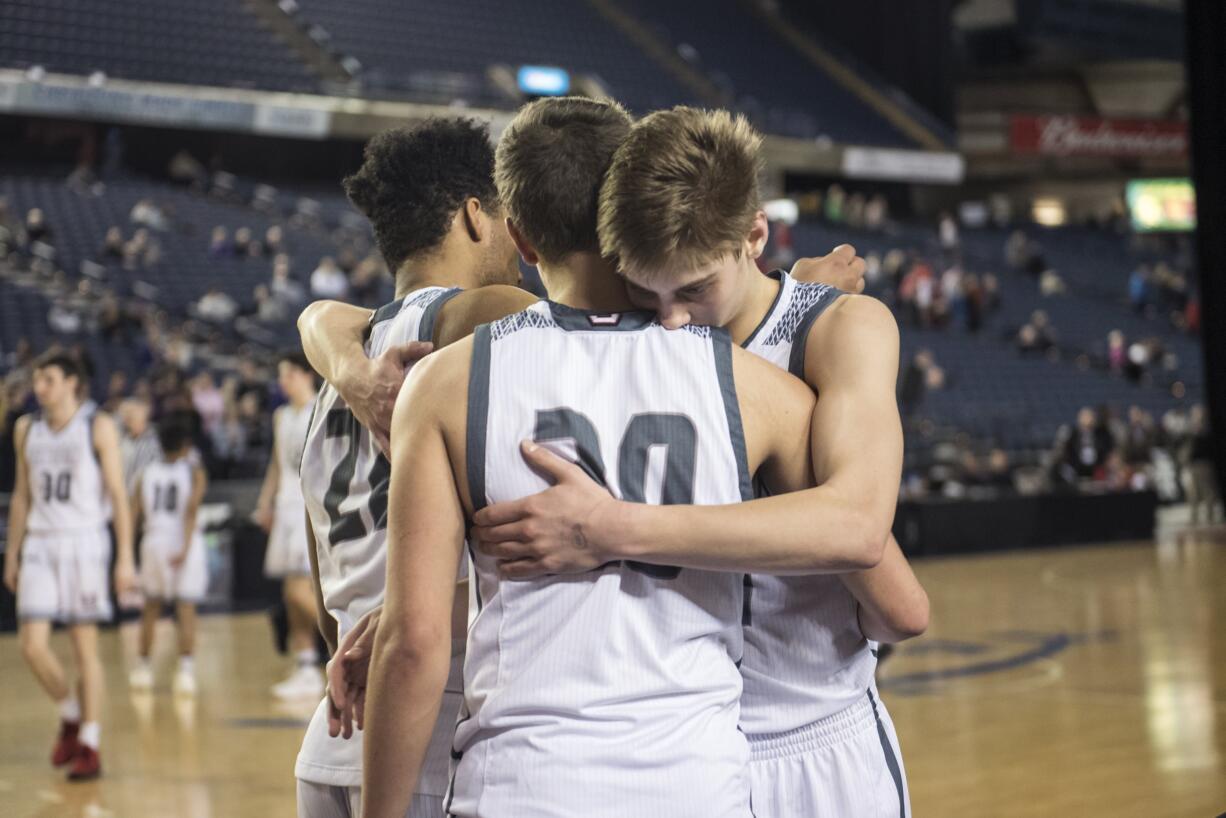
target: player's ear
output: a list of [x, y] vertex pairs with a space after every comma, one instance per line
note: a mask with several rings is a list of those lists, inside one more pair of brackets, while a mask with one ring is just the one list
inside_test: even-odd
[[530, 243], [529, 244], [522, 234], [509, 217], [505, 221], [507, 231], [525, 264], [532, 266], [536, 266], [540, 261], [539, 256]]
[[464, 203], [462, 210], [464, 225], [470, 239], [474, 242], [478, 243], [488, 238], [490, 229], [489, 221], [479, 199], [470, 196]]
[[756, 259], [760, 257], [764, 251], [769, 238], [769, 225], [767, 217], [763, 210], [759, 210], [755, 214], [750, 230], [746, 238], [746, 248], [749, 258]]

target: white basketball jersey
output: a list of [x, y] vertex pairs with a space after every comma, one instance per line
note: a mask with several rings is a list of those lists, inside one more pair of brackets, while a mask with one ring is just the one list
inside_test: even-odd
[[192, 496], [193, 480], [193, 466], [188, 457], [172, 462], [160, 459], [150, 463], [142, 470], [140, 478], [141, 506], [145, 541], [180, 549], [184, 543], [186, 511]]
[[92, 430], [95, 414], [83, 406], [78, 409], [66, 426], [57, 432], [52, 430], [41, 413], [35, 417], [28, 430], [25, 445], [31, 501], [27, 524], [28, 532], [38, 534], [63, 533], [86, 529], [95, 530], [105, 525], [108, 518], [101, 471], [94, 445]]
[[[339, 640], [359, 618], [383, 602], [386, 571], [386, 527], [390, 465], [367, 430], [359, 424], [332, 385], [326, 383], [315, 403], [302, 454], [301, 488], [315, 541], [321, 591], [327, 612], [337, 621]], [[365, 347], [368, 356], [376, 356], [392, 347], [416, 340], [431, 340], [437, 311], [461, 290], [429, 286], [376, 310]], [[361, 786], [362, 749], [361, 732], [349, 740], [329, 738], [323, 722], [316, 719], [309, 729], [297, 761], [297, 777], [334, 786]], [[439, 759], [428, 759], [418, 783], [418, 792], [441, 797], [448, 785], [445, 743]], [[439, 715], [447, 724], [441, 728], [449, 737], [455, 718], [455, 710]], [[455, 678], [449, 679], [448, 688], [458, 691], [460, 682], [457, 663]]]
[[[359, 424], [332, 385], [326, 383], [319, 395], [307, 433], [302, 458], [301, 485], [316, 544], [323, 600], [343, 636], [357, 619], [382, 602], [385, 583], [387, 500], [390, 465], [367, 430]], [[429, 286], [381, 308], [373, 315], [365, 349], [372, 358], [393, 347], [417, 340], [431, 340], [436, 311], [461, 290]]]
[[[753, 575], [746, 577], [745, 657], [740, 669], [744, 678], [740, 725], [750, 737], [787, 732], [838, 712], [863, 699], [876, 671], [875, 644], [865, 639], [859, 627], [856, 600], [836, 575], [784, 576]], [[743, 347], [803, 379], [804, 373], [804, 345], [812, 324], [842, 293], [826, 285], [799, 282], [780, 272], [780, 292], [771, 310]]]
[[279, 506], [301, 506], [303, 502], [302, 486], [299, 477], [299, 470], [303, 455], [307, 430], [317, 397], [298, 409], [288, 403], [277, 409], [274, 415], [274, 437], [280, 470], [275, 502]]
[[[739, 575], [616, 562], [586, 573], [518, 582], [500, 582], [493, 559], [472, 553], [474, 569], [469, 595], [479, 610], [470, 628], [464, 677], [465, 705], [454, 741], [455, 779], [445, 807], [449, 816], [668, 816], [672, 818], [748, 818], [747, 745], [739, 729], [742, 581]], [[476, 507], [538, 493], [548, 484], [522, 461], [519, 442], [533, 438], [578, 463], [620, 498], [639, 502], [715, 504], [738, 502], [752, 495], [726, 332], [702, 328], [668, 332], [645, 313], [599, 315], [543, 302], [476, 331], [468, 398], [467, 472]]]

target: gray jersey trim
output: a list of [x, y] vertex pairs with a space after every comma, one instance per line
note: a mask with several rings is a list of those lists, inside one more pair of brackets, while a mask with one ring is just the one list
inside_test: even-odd
[[[587, 310], [583, 310], [548, 301], [548, 307], [557, 326], [568, 331], [631, 331], [644, 329], [657, 321], [654, 313], [645, 311], [631, 310], [613, 313], [603, 313]], [[607, 322], [600, 321], [607, 318]]]
[[372, 315], [370, 321], [370, 327], [391, 319], [398, 315], [403, 305], [405, 298], [403, 297], [378, 307]]
[[451, 288], [442, 293], [425, 307], [419, 325], [418, 340], [428, 342], [433, 340], [434, 327], [439, 312], [444, 305], [462, 292], [461, 288]]
[[742, 348], [748, 348], [773, 317], [783, 295], [786, 283], [786, 272], [780, 269], [766, 274], [768, 278], [773, 278], [780, 282], [779, 287], [770, 307], [753, 331], [741, 344]]
[[788, 369], [791, 374], [803, 380], [805, 371], [805, 353], [808, 335], [817, 318], [840, 297], [846, 293], [832, 287], [826, 289], [800, 320], [793, 337]]
[[747, 451], [739, 404], [734, 381], [732, 365], [732, 346], [730, 336], [724, 328], [712, 328], [710, 333], [716, 370], [727, 418], [732, 446], [737, 463], [740, 493], [743, 501], [748, 501], [754, 498], [751, 475], [748, 464]]
[[480, 510], [486, 506], [485, 457], [489, 402], [491, 342], [490, 324], [482, 324], [475, 329], [468, 392], [467, 436], [466, 466], [469, 488], [474, 511]]
[[895, 784], [899, 799], [899, 818], [906, 818], [905, 806], [906, 802], [904, 787], [902, 780], [901, 770], [890, 739], [878, 712], [877, 702], [870, 687], [867, 693], [874, 715], [878, 735], [883, 751], [887, 767]]

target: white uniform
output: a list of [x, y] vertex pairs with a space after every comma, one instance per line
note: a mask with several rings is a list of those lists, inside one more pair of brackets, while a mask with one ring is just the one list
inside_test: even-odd
[[192, 543], [186, 560], [176, 569], [170, 561], [183, 550], [185, 539], [186, 512], [192, 496], [193, 484], [193, 465], [188, 457], [171, 462], [160, 459], [148, 464], [140, 474], [143, 533], [141, 541], [141, 575], [142, 589], [148, 598], [197, 602], [203, 599], [207, 586], [207, 568], [203, 535], [197, 526], [192, 533]]
[[[449, 816], [471, 816], [749, 818], [747, 747], [738, 725], [741, 678], [735, 667], [741, 655], [742, 578], [738, 575], [617, 562], [588, 573], [500, 583], [493, 559], [470, 552], [474, 567], [469, 599], [479, 610], [470, 628], [464, 674], [465, 706], [454, 742], [455, 777], [446, 808]], [[730, 343], [724, 330], [700, 328], [668, 333], [643, 312], [601, 316], [543, 302], [476, 331], [468, 398], [467, 473], [474, 505], [511, 500], [541, 491], [548, 485], [519, 456], [519, 442], [532, 437], [575, 460], [623, 499], [647, 502], [714, 504], [737, 502], [752, 495], [733, 380]]]
[[[865, 639], [858, 624], [857, 602], [837, 575], [784, 576], [746, 576], [745, 658], [741, 666], [744, 683], [740, 725], [748, 736], [752, 753], [753, 807], [757, 818], [871, 816], [907, 816], [910, 812], [905, 776], [894, 728], [875, 688], [876, 644]], [[746, 349], [803, 378], [805, 340], [815, 319], [843, 293], [824, 285], [799, 283], [782, 272], [780, 292], [771, 310], [744, 345]]]
[[310, 574], [306, 537], [305, 508], [299, 473], [308, 425], [315, 404], [314, 400], [297, 409], [287, 403], [274, 412], [274, 438], [280, 470], [274, 505], [273, 521], [268, 540], [264, 569], [266, 576], [273, 578]]
[[[301, 482], [315, 540], [322, 594], [326, 609], [337, 622], [339, 638], [344, 636], [361, 616], [382, 603], [385, 585], [387, 491], [391, 468], [367, 430], [358, 424], [334, 388], [326, 384], [317, 400], [317, 409], [306, 436]], [[348, 740], [328, 736], [325, 700], [321, 702], [307, 730], [294, 772], [299, 780], [299, 815], [314, 818], [345, 818], [356, 813], [362, 777], [362, 741], [360, 731]], [[448, 782], [449, 750], [461, 698], [463, 638], [453, 653], [452, 672], [410, 814], [411, 818], [440, 818], [443, 798]], [[419, 290], [378, 310], [373, 317], [366, 352], [373, 357], [394, 346], [417, 340], [431, 340], [436, 312], [460, 290], [432, 287]]]
[[71, 624], [110, 620], [112, 612], [109, 594], [109, 568], [111, 549], [101, 469], [96, 455], [92, 431], [95, 414], [82, 406], [62, 430], [53, 431], [41, 414], [31, 422], [24, 445], [31, 501], [27, 522], [27, 533], [22, 547], [17, 598], [18, 616], [23, 619], [47, 619]]

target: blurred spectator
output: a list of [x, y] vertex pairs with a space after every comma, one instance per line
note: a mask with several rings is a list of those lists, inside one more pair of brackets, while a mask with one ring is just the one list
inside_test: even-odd
[[382, 265], [380, 261], [374, 254], [362, 260], [355, 269], [350, 278], [350, 290], [353, 301], [361, 305], [372, 305], [377, 298], [379, 293]]
[[185, 150], [180, 150], [173, 155], [168, 164], [167, 171], [169, 178], [177, 184], [202, 192], [208, 184], [208, 175], [204, 166], [189, 153]]
[[948, 212], [943, 212], [940, 217], [938, 228], [939, 239], [942, 250], [947, 254], [953, 254], [958, 250], [960, 245], [959, 228], [953, 216]]
[[1141, 264], [1129, 275], [1128, 286], [1128, 292], [1129, 302], [1134, 311], [1141, 314], [1149, 304], [1149, 293], [1151, 273], [1148, 265]]
[[902, 372], [899, 388], [899, 401], [903, 415], [909, 417], [920, 407], [928, 391], [943, 388], [945, 382], [944, 371], [937, 365], [931, 352], [925, 349], [917, 352]]
[[831, 185], [828, 189], [824, 201], [824, 213], [827, 220], [836, 224], [842, 224], [845, 220], [845, 210], [846, 194], [843, 188], [836, 183]]
[[305, 295], [300, 284], [291, 278], [288, 257], [281, 255], [274, 264], [273, 276], [269, 286], [270, 292], [274, 297], [283, 301], [289, 307], [296, 307], [305, 300]]
[[167, 229], [168, 223], [165, 215], [162, 209], [150, 199], [145, 198], [137, 201], [130, 212], [129, 219], [132, 223], [158, 231], [163, 231]]
[[156, 265], [161, 257], [161, 250], [160, 243], [152, 237], [147, 228], [141, 227], [135, 231], [132, 238], [124, 245], [123, 256], [123, 268], [130, 271], [150, 268]]
[[243, 461], [247, 453], [247, 429], [242, 422], [237, 403], [227, 403], [222, 418], [209, 433], [214, 457], [220, 467], [223, 476], [230, 476], [238, 464]]
[[884, 228], [888, 215], [888, 207], [884, 195], [879, 194], [872, 197], [865, 206], [864, 213], [864, 227], [869, 230], [878, 231]]
[[984, 310], [984, 291], [978, 276], [971, 274], [964, 277], [962, 284], [962, 297], [965, 329], [969, 332], [976, 333], [982, 326]]
[[1196, 404], [1188, 415], [1188, 435], [1179, 452], [1179, 460], [1183, 466], [1183, 486], [1190, 506], [1191, 520], [1194, 525], [1200, 524], [1203, 515], [1204, 523], [1210, 523], [1223, 518], [1218, 512], [1221, 499], [1218, 489], [1214, 467], [1213, 443], [1204, 406]]
[[216, 427], [221, 421], [224, 414], [225, 404], [224, 396], [216, 384], [212, 375], [208, 370], [203, 370], [191, 380], [190, 385], [192, 405], [201, 418], [202, 426], [205, 433], [211, 436]]
[[1032, 313], [1030, 321], [1022, 326], [1017, 333], [1016, 342], [1017, 348], [1024, 354], [1034, 353], [1039, 354], [1045, 353], [1054, 348], [1057, 340], [1054, 328], [1050, 324], [1047, 314], [1039, 309]]
[[1121, 450], [1125, 463], [1134, 466], [1140, 466], [1149, 462], [1151, 453], [1157, 442], [1157, 432], [1152, 415], [1135, 405], [1128, 408], [1128, 418], [1124, 433], [1124, 439]]
[[111, 226], [107, 231], [101, 248], [99, 252], [99, 258], [103, 260], [121, 260], [124, 256], [124, 245], [125, 243], [122, 230], [119, 226]]
[[865, 222], [865, 216], [866, 200], [864, 194], [859, 192], [854, 192], [847, 200], [845, 219], [846, 223], [851, 227], [855, 229], [863, 229]]
[[234, 247], [230, 242], [227, 228], [221, 225], [217, 225], [212, 229], [208, 251], [208, 255], [213, 258], [220, 258], [232, 256], [234, 253]]
[[214, 287], [209, 290], [199, 301], [196, 306], [197, 312], [201, 318], [219, 323], [225, 323], [231, 321], [237, 314], [238, 306], [228, 294], [218, 288]]
[[326, 256], [321, 259], [319, 264], [310, 277], [310, 288], [313, 296], [323, 299], [344, 299], [348, 293], [349, 283], [343, 271], [342, 272], [332, 257]]
[[284, 302], [271, 295], [268, 285], [260, 284], [255, 287], [253, 295], [256, 306], [256, 316], [258, 320], [267, 323], [278, 323], [285, 320], [288, 316], [288, 310]]
[[1030, 251], [1028, 237], [1020, 230], [1014, 230], [1006, 241], [1004, 252], [1006, 262], [1011, 269], [1018, 271], [1024, 270], [1029, 260]]
[[1108, 337], [1107, 363], [1110, 370], [1117, 373], [1122, 373], [1127, 365], [1127, 349], [1124, 335], [1119, 329], [1109, 332]]
[[24, 231], [29, 243], [40, 242], [50, 242], [53, 236], [53, 232], [47, 223], [43, 211], [39, 208], [33, 208], [28, 211], [24, 226]]
[[1067, 293], [1067, 287], [1063, 279], [1054, 269], [1048, 268], [1041, 273], [1039, 279], [1039, 287], [1040, 295], [1044, 297], [1049, 297], [1063, 295]]
[[120, 403], [118, 409], [118, 418], [120, 426], [120, 449], [123, 466], [125, 483], [130, 493], [134, 488], [136, 479], [145, 466], [161, 457], [161, 450], [156, 432], [150, 424], [151, 406], [146, 400], [135, 398], [127, 398]]
[[127, 373], [121, 370], [111, 372], [107, 386], [106, 395], [101, 405], [101, 409], [110, 414], [115, 414], [128, 391]]
[[1075, 428], [1063, 427], [1058, 438], [1059, 457], [1057, 463], [1058, 475], [1067, 483], [1072, 484], [1078, 481], [1094, 477], [1096, 470], [1105, 464], [1113, 448], [1113, 441], [1108, 430], [1101, 425], [1097, 415], [1093, 409], [1086, 407], [1079, 411]]
[[245, 257], [259, 254], [260, 250], [257, 244], [253, 252], [253, 245], [252, 230], [244, 226], [237, 229], [234, 234], [233, 249], [236, 256], [241, 257]]
[[273, 225], [268, 228], [265, 234], [265, 238], [262, 250], [263, 254], [268, 257], [272, 257], [286, 252], [283, 229], [278, 225]]

